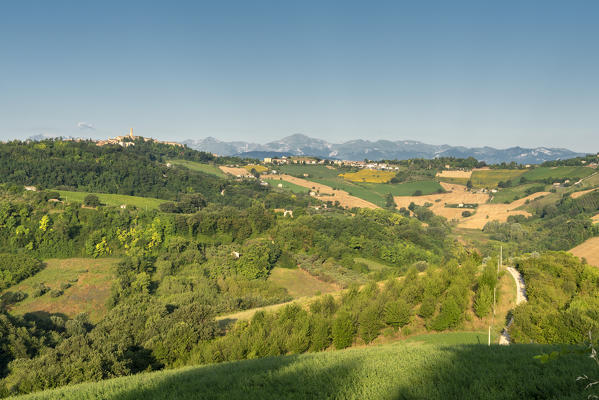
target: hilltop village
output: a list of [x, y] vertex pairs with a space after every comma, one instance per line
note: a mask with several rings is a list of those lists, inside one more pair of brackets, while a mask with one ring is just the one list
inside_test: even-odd
[[105, 140], [99, 140], [95, 141], [97, 146], [102, 146], [110, 144], [116, 144], [124, 147], [135, 146], [135, 140], [141, 139], [147, 142], [152, 142], [156, 143], [176, 146], [183, 147], [183, 145], [177, 142], [160, 141], [152, 138], [148, 138], [140, 136], [133, 136], [133, 128], [131, 128], [129, 135], [122, 136], [118, 136], [114, 138], [110, 138]]

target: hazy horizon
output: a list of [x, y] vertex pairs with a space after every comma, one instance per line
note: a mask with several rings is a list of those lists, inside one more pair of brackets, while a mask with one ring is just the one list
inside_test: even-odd
[[320, 2], [284, 3], [264, 1], [220, 4], [197, 2], [150, 4], [136, 1], [91, 3], [26, 1], [4, 4], [0, 16], [0, 141], [42, 134], [102, 138], [125, 134], [133, 127], [136, 134], [170, 140], [200, 139], [211, 136], [223, 141], [269, 142], [297, 133], [337, 143], [353, 140], [414, 140], [430, 144], [475, 147], [552, 147], [592, 153], [599, 151], [599, 53], [597, 49], [599, 3], [589, 1], [559, 2], [546, 1], [487, 3], [470, 1], [430, 4], [390, 2]]

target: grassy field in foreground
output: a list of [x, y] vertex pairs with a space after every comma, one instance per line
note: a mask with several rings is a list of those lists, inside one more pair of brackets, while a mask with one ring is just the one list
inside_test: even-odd
[[58, 190], [62, 199], [71, 202], [83, 202], [85, 197], [89, 194], [93, 194], [97, 195], [101, 203], [110, 206], [118, 206], [125, 204], [128, 206], [133, 206], [142, 209], [147, 207], [149, 209], [156, 209], [162, 203], [167, 201], [165, 200], [134, 196], [115, 194], [93, 193]]
[[183, 166], [193, 171], [197, 171], [212, 175], [218, 176], [223, 178], [226, 177], [225, 173], [216, 166], [212, 164], [205, 164], [197, 162], [185, 160], [169, 160], [170, 164], [176, 165]]
[[[444, 334], [437, 334], [423, 340], [435, 344], [421, 344], [422, 340], [337, 351], [275, 357], [149, 373], [68, 387], [20, 397], [24, 399], [116, 399], [120, 400], [189, 399], [408, 399], [583, 399], [590, 393], [584, 390], [584, 384], [576, 381], [576, 377], [583, 374], [593, 374], [596, 368], [588, 357], [580, 355], [569, 355], [543, 365], [532, 357], [538, 354], [556, 349], [556, 347], [533, 345], [489, 346], [474, 344], [442, 345]], [[452, 334], [452, 341], [459, 341], [459, 336]]]
[[[60, 313], [72, 317], [82, 312], [87, 312], [92, 322], [96, 322], [102, 318], [106, 311], [106, 301], [110, 295], [112, 283], [114, 279], [114, 267], [118, 259], [112, 258], [88, 259], [84, 258], [73, 258], [69, 259], [53, 259], [45, 261], [46, 267], [35, 275], [10, 288], [5, 291], [15, 291], [20, 290], [26, 293], [27, 297], [22, 301], [11, 307], [10, 312], [19, 315], [36, 312], [49, 313]], [[39, 297], [33, 297], [34, 288], [41, 283], [53, 289], [59, 289], [62, 283], [70, 283], [70, 287], [64, 290], [64, 294], [58, 297], [51, 297], [49, 292]]]

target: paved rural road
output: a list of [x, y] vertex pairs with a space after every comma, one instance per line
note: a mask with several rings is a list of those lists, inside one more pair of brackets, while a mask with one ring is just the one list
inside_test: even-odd
[[[521, 275], [515, 268], [511, 267], [507, 267], [508, 272], [512, 275], [516, 283], [517, 290], [516, 305], [520, 304], [527, 301], [525, 285], [524, 281]], [[512, 342], [508, 332], [509, 328], [513, 322], [513, 315], [507, 325], [502, 332], [499, 342], [500, 345], [508, 345]]]

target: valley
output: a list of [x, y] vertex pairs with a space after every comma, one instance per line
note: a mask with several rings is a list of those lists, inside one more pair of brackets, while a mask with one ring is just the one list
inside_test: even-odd
[[[0, 144], [0, 168], [0, 284], [2, 347], [0, 394], [33, 398], [76, 397], [84, 393], [90, 398], [139, 396], [145, 389], [152, 398], [168, 397], [175, 381], [184, 397], [201, 381], [208, 397], [233, 395], [240, 390], [255, 390], [251, 383], [207, 389], [225, 373], [247, 382], [246, 363], [296, 370], [304, 361], [310, 370], [326, 369], [335, 381], [348, 362], [359, 362], [358, 374], [382, 374], [391, 391], [400, 393], [404, 381], [390, 379], [383, 371], [399, 371], [406, 376], [424, 370], [441, 385], [418, 385], [415, 392], [432, 399], [454, 394], [456, 376], [436, 375], [440, 364], [455, 351], [471, 378], [481, 365], [517, 362], [538, 372], [535, 377], [557, 397], [576, 392], [572, 385], [550, 386], [556, 374], [567, 380], [567, 372], [543, 368], [532, 356], [551, 349], [553, 344], [578, 345], [597, 322], [593, 313], [599, 279], [596, 263], [599, 205], [599, 184], [592, 156], [541, 166], [489, 165], [470, 159], [422, 159], [370, 162], [338, 162], [307, 157], [264, 160], [222, 157], [136, 137], [130, 146], [49, 140], [44, 142]], [[388, 395], [370, 379], [352, 380], [349, 391], [366, 397]], [[530, 290], [528, 302], [518, 302], [516, 282], [508, 270], [520, 273]], [[306, 396], [311, 386], [289, 387], [289, 396]], [[413, 360], [390, 368], [388, 354]], [[46, 175], [47, 166], [55, 163], [57, 153], [65, 167]], [[522, 379], [522, 370], [505, 377], [509, 386]], [[499, 350], [500, 337], [510, 337], [509, 349]], [[473, 385], [468, 393], [477, 398], [487, 396]], [[19, 170], [34, 168], [26, 182]], [[497, 270], [499, 251], [504, 254], [503, 267]], [[481, 378], [492, 394], [495, 383]]]

